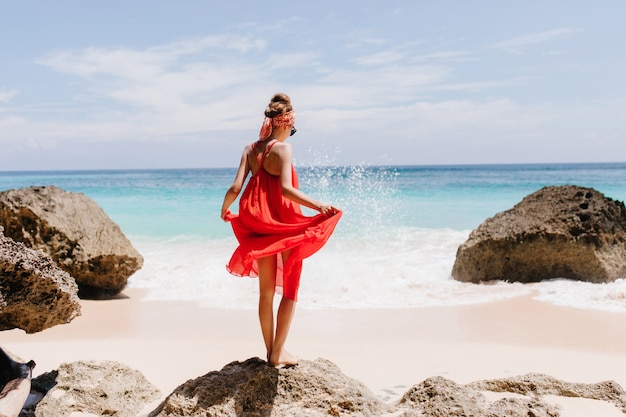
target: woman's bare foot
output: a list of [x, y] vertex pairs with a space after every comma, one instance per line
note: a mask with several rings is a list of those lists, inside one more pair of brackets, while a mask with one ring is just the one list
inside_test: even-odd
[[283, 349], [280, 352], [274, 351], [271, 354], [267, 363], [271, 366], [278, 368], [286, 366], [294, 366], [298, 364], [299, 358]]

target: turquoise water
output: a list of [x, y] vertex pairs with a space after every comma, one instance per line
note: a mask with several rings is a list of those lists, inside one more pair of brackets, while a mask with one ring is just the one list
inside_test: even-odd
[[[546, 185], [573, 184], [592, 187], [615, 199], [626, 200], [626, 164], [604, 164], [512, 165], [466, 166], [360, 167], [328, 167], [299, 169], [301, 189], [317, 198], [337, 205], [346, 212], [338, 233], [362, 233], [364, 228], [411, 227], [433, 229], [448, 228], [456, 230], [472, 229], [497, 212], [510, 208], [528, 194]], [[165, 238], [182, 238], [205, 239], [223, 238], [230, 235], [230, 228], [222, 223], [218, 216], [225, 191], [231, 183], [235, 173], [235, 169], [188, 169], [184, 170], [30, 172], [0, 172], [0, 190], [38, 185], [55, 185], [68, 191], [81, 192], [95, 200], [129, 235], [140, 239]]]
[[[302, 167], [298, 169], [301, 189], [316, 198], [340, 207], [345, 213], [334, 236], [323, 250], [305, 263], [300, 303], [309, 307], [408, 307], [486, 302], [529, 293], [547, 301], [585, 308], [599, 308], [626, 311], [626, 285], [622, 280], [606, 286], [593, 286], [565, 281], [532, 285], [508, 284], [485, 286], [458, 283], [449, 277], [457, 247], [467, 238], [468, 233], [487, 218], [516, 204], [525, 196], [547, 185], [571, 184], [592, 187], [614, 199], [626, 201], [626, 163], [605, 164], [565, 164], [383, 167], [376, 166], [328, 167]], [[255, 280], [230, 279], [223, 268], [236, 244], [229, 225], [219, 218], [222, 199], [235, 174], [235, 169], [185, 169], [167, 170], [33, 172], [0, 172], [0, 190], [52, 184], [66, 190], [83, 193], [97, 202], [120, 227], [145, 257], [145, 267], [131, 278], [129, 285], [148, 289], [148, 299], [192, 299], [211, 306], [228, 307], [255, 306]]]

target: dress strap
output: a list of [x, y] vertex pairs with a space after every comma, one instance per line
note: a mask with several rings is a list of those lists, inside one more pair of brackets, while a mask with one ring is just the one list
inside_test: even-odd
[[273, 146], [279, 141], [275, 140], [271, 141], [266, 147], [265, 151], [264, 151], [260, 162], [259, 165], [262, 169], [266, 157]]
[[259, 155], [256, 150], [255, 145], [259, 142], [255, 142], [251, 144], [251, 147], [256, 160], [259, 166], [261, 166], [261, 160], [259, 159]]

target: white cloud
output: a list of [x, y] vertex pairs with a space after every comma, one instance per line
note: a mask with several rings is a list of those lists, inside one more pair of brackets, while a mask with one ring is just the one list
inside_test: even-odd
[[287, 69], [297, 69], [308, 68], [319, 65], [318, 60], [321, 55], [311, 52], [287, 52], [283, 53], [272, 53], [261, 66], [269, 71], [273, 71]]
[[[73, 131], [72, 136], [84, 128], [94, 127], [91, 134], [84, 132], [86, 137], [92, 138], [101, 137], [101, 132], [108, 132], [111, 140], [127, 138], [132, 132], [143, 137], [153, 135], [186, 135], [190, 132], [223, 129], [246, 117], [246, 111], [241, 111], [241, 103], [234, 102], [231, 98], [236, 97], [241, 100], [246, 91], [254, 91], [253, 84], [268, 84], [267, 80], [272, 78], [272, 66], [263, 66], [246, 55], [264, 51], [266, 41], [249, 37], [237, 37], [224, 35], [185, 40], [140, 50], [125, 48], [121, 49], [87, 48], [83, 50], [57, 52], [40, 59], [40, 63], [57, 71], [83, 77], [88, 84], [81, 98], [115, 110], [90, 115], [94, 120], [78, 122], [84, 126]], [[312, 59], [311, 54], [300, 53], [275, 61], [286, 62], [285, 67], [308, 65]], [[107, 102], [116, 104], [111, 107]]]
[[[128, 106], [123, 110], [119, 109], [90, 116], [93, 120], [76, 121], [68, 136], [117, 140], [131, 137], [178, 137], [236, 128], [246, 129], [258, 123], [254, 106], [242, 105], [259, 96], [258, 114], [273, 91], [284, 91], [307, 99], [302, 109], [321, 109], [333, 102], [348, 111], [340, 116], [361, 119], [367, 109], [379, 106], [394, 106], [415, 102], [421, 93], [434, 86], [443, 86], [453, 71], [448, 66], [413, 63], [399, 56], [397, 61], [379, 60], [381, 56], [402, 52], [412, 45], [375, 52], [368, 57], [364, 55], [355, 60], [369, 65], [378, 60], [380, 65], [374, 69], [342, 69], [328, 61], [318, 53], [285, 51], [280, 54], [256, 54], [266, 48], [267, 42], [249, 37], [214, 36], [171, 43], [142, 50], [90, 48], [79, 51], [58, 52], [41, 59], [41, 63], [55, 70], [80, 76], [89, 83], [85, 93], [91, 101], [102, 102], [110, 101]], [[443, 57], [459, 55], [447, 53]]]
[[8, 117], [0, 118], [0, 128], [6, 128], [12, 126], [21, 125], [25, 122], [23, 118], [15, 116], [10, 116]]
[[415, 56], [410, 59], [414, 62], [432, 61], [449, 62], [459, 63], [470, 62], [474, 62], [479, 60], [475, 53], [468, 51], [457, 51], [445, 50], [428, 54], [424, 54]]
[[373, 102], [383, 100], [392, 102], [404, 101], [418, 93], [421, 89], [444, 82], [451, 72], [450, 68], [438, 66], [417, 65], [413, 66], [403, 65], [391, 65], [371, 70], [355, 70], [337, 69], [323, 77], [319, 82], [339, 88], [352, 88], [357, 93], [358, 99], [369, 99], [370, 101], [361, 104], [368, 106]]
[[554, 41], [568, 38], [581, 31], [581, 29], [567, 27], [541, 32], [529, 34], [517, 37], [491, 45], [494, 48], [501, 49], [507, 52], [517, 54], [522, 53], [530, 46], [552, 42]]
[[222, 61], [229, 57], [228, 52], [246, 53], [253, 50], [262, 51], [266, 45], [266, 41], [247, 37], [224, 36], [210, 36], [202, 38], [175, 42], [142, 50], [124, 48], [116, 49], [97, 48], [93, 47], [78, 51], [62, 51], [51, 54], [40, 59], [39, 63], [60, 72], [78, 75], [84, 78], [90, 78], [98, 76], [115, 76], [123, 79], [142, 80], [173, 69], [185, 62], [185, 57], [193, 57], [201, 62], [210, 59]]
[[[416, 59], [421, 42], [417, 41], [407, 42], [397, 45], [387, 41], [381, 41], [377, 43], [370, 42], [367, 48], [370, 52], [351, 59], [350, 62], [366, 67], [387, 66], [401, 63], [403, 64], [423, 61], [426, 59]], [[386, 45], [394, 45], [384, 49], [382, 48]], [[435, 57], [433, 53], [433, 58]]]
[[362, 111], [352, 110], [329, 110], [318, 115], [314, 111], [306, 117], [316, 119], [320, 122], [332, 117], [342, 124], [342, 129], [349, 131], [371, 130], [406, 138], [435, 138], [445, 136], [458, 138], [472, 135], [476, 132], [482, 132], [483, 139], [505, 133], [508, 138], [513, 131], [516, 136], [527, 135], [550, 118], [544, 114], [543, 109], [523, 106], [508, 99], [491, 99], [487, 100], [466, 100], [420, 101], [407, 105], [371, 107]]
[[405, 61], [408, 55], [408, 52], [397, 49], [393, 49], [375, 53], [370, 55], [362, 56], [352, 59], [356, 64], [366, 66], [377, 66], [393, 64], [398, 62]]
[[[217, 144], [216, 153], [238, 141], [252, 140], [258, 131], [263, 110], [271, 94], [281, 90], [291, 95], [298, 115], [299, 141], [311, 143], [327, 139], [348, 150], [345, 163], [354, 162], [352, 152], [377, 155], [376, 147], [388, 142], [393, 162], [411, 163], [446, 162], [449, 153], [459, 152], [458, 162], [474, 162], [473, 155], [462, 153], [474, 146], [484, 159], [485, 148], [523, 141], [521, 145], [538, 146], [554, 137], [571, 138], [604, 137], [621, 144], [617, 134], [623, 126], [600, 122], [609, 113], [623, 124], [625, 112], [623, 102], [579, 106], [555, 97], [555, 103], [544, 104], [551, 96], [539, 94], [549, 90], [550, 73], [544, 74], [540, 64], [529, 61], [535, 71], [530, 75], [498, 61], [504, 55], [486, 53], [484, 46], [448, 36], [428, 42], [382, 38], [381, 32], [353, 30], [325, 46], [317, 37], [307, 38], [304, 31], [285, 40], [278, 24], [280, 36], [260, 24], [251, 24], [238, 35], [219, 35], [184, 39], [147, 48], [117, 48], [93, 47], [49, 53], [38, 61], [48, 73], [70, 74], [70, 89], [46, 102], [28, 103], [20, 109], [1, 109], [0, 138], [5, 145], [42, 144], [62, 148], [84, 143], [117, 141], [120, 150], [129, 144], [166, 143], [173, 148], [188, 142]], [[576, 35], [577, 29], [567, 27], [513, 38], [490, 46], [510, 52], [522, 52], [534, 45], [548, 45], [542, 53], [559, 53], [557, 41]], [[10, 102], [18, 92], [0, 88], [0, 102]], [[416, 152], [424, 144], [431, 144], [431, 152]], [[569, 127], [573, 120], [580, 120], [579, 130]], [[508, 158], [522, 157], [504, 150]], [[265, 37], [246, 35], [256, 31]], [[292, 17], [283, 22], [302, 22]], [[593, 108], [604, 108], [601, 115]]]
[[18, 94], [18, 90], [9, 90], [0, 88], [0, 102], [7, 103], [8, 103]]

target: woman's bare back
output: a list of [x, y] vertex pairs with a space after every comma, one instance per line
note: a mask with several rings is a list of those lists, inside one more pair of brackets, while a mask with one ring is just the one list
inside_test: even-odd
[[[248, 151], [248, 162], [252, 175], [255, 175], [261, 167], [261, 162], [264, 170], [271, 175], [275, 176], [279, 176], [282, 163], [281, 156], [279, 151], [281, 146], [289, 146], [277, 141], [267, 140], [269, 141], [258, 141], [251, 145]], [[262, 157], [267, 152], [264, 158]], [[268, 147], [270, 147], [269, 152]]]

